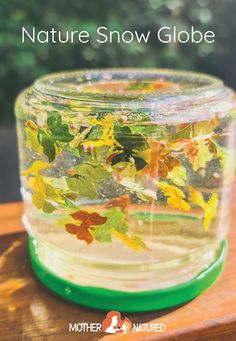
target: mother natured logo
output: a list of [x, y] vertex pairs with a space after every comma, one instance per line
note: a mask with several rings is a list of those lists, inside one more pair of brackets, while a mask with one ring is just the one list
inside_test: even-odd
[[122, 321], [120, 312], [116, 311], [111, 311], [107, 313], [106, 318], [103, 320], [102, 325], [102, 330], [107, 333], [126, 333], [132, 330], [132, 323], [126, 316]]

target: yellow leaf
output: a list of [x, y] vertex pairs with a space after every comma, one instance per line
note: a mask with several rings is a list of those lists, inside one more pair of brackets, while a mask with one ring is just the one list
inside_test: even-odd
[[190, 210], [190, 206], [189, 205], [184, 199], [178, 198], [178, 199], [174, 197], [169, 197], [168, 199], [167, 197], [167, 202], [170, 207], [180, 209], [184, 211], [188, 211]]
[[151, 160], [151, 152], [152, 152], [151, 148], [150, 148], [143, 150], [139, 150], [137, 153], [139, 156], [147, 162], [147, 164], [150, 164]]
[[35, 177], [29, 177], [27, 183], [30, 189], [34, 192], [36, 192], [38, 189]]
[[94, 108], [86, 106], [82, 103], [84, 102], [72, 100], [69, 104], [72, 109], [77, 110], [88, 113], [90, 113], [94, 110], [92, 109]]
[[94, 146], [94, 147], [98, 147], [105, 146], [103, 145], [109, 146], [113, 145], [115, 141], [114, 136], [114, 134], [113, 123], [106, 122], [106, 124], [104, 123], [103, 129], [103, 133], [100, 139], [98, 140], [87, 140], [82, 143], [84, 145], [89, 147]]
[[139, 252], [141, 248], [142, 249], [149, 251], [151, 251], [139, 237], [134, 235], [130, 237], [129, 236], [114, 229], [112, 229], [112, 233], [125, 244], [132, 249], [137, 252]]
[[128, 162], [120, 162], [114, 165], [113, 166], [113, 176], [117, 177], [119, 181], [120, 180], [123, 178], [125, 178], [129, 177], [133, 179], [137, 173], [137, 171], [134, 163]]
[[216, 125], [216, 124], [213, 119], [209, 121], [204, 121], [196, 122], [192, 124], [192, 137], [205, 137], [205, 138], [212, 134], [213, 130]]
[[87, 128], [86, 128], [83, 132], [76, 136], [75, 137], [70, 143], [70, 147], [73, 148], [75, 148], [79, 146], [82, 142], [86, 136], [90, 131], [92, 128], [93, 127], [89, 127]]
[[198, 140], [197, 143], [197, 151], [196, 155], [193, 159], [193, 170], [196, 171], [200, 168], [201, 168], [205, 169], [206, 165], [206, 163], [212, 159], [213, 158], [213, 154], [210, 152], [205, 140]]
[[57, 201], [57, 202], [62, 200], [60, 193], [57, 189], [54, 188], [50, 185], [45, 182], [43, 177], [38, 174], [36, 174], [35, 177], [31, 177], [28, 182], [29, 187], [35, 192], [36, 192], [40, 193], [43, 199], [49, 199]]
[[38, 130], [33, 129], [31, 126], [27, 126], [25, 129], [26, 135], [26, 144], [38, 154], [41, 155], [43, 154], [43, 148], [41, 144], [39, 143], [38, 138]]
[[44, 162], [40, 160], [36, 161], [27, 169], [21, 172], [23, 173], [20, 173], [24, 176], [27, 176], [31, 174], [31, 173], [35, 173], [35, 174], [39, 172], [41, 170], [46, 169], [51, 167], [53, 166], [48, 163]]
[[42, 194], [38, 192], [34, 194], [33, 193], [32, 199], [33, 203], [38, 209], [42, 209], [44, 204], [45, 198], [41, 195]]
[[180, 189], [173, 185], [163, 182], [155, 182], [158, 188], [162, 189], [161, 190], [167, 198], [167, 202], [170, 207], [180, 209], [185, 211], [189, 211], [190, 209], [190, 205], [186, 202], [185, 198], [185, 194]]
[[189, 187], [189, 199], [192, 203], [196, 204], [202, 208], [203, 209], [205, 209], [205, 204], [206, 204], [203, 197], [202, 193], [197, 190], [194, 188], [190, 186]]
[[40, 193], [35, 193], [32, 198], [32, 200], [34, 204], [38, 209], [42, 209], [45, 213], [50, 213], [54, 211], [55, 209], [53, 205], [49, 202], [44, 200]]
[[70, 214], [64, 216], [61, 218], [57, 220], [57, 225], [65, 226], [67, 224], [76, 224], [74, 225], [78, 224], [78, 221], [77, 221], [70, 215], [71, 214], [74, 213], [75, 209], [71, 209], [71, 212], [70, 211], [70, 210], [67, 210], [67, 213], [70, 213]]
[[193, 188], [194, 187], [189, 186], [189, 192], [190, 196], [189, 199], [191, 202], [196, 204], [204, 210], [204, 220], [203, 224], [206, 231], [208, 230], [211, 222], [214, 218], [216, 216], [219, 200], [218, 202], [218, 197], [217, 193], [213, 193], [210, 199], [206, 202], [203, 197], [202, 193]]
[[[34, 177], [30, 177], [28, 180], [28, 184], [29, 188], [33, 191], [32, 198], [33, 203], [38, 209], [42, 209], [44, 212], [49, 213], [54, 212], [55, 208], [52, 203], [49, 202], [51, 201], [55, 201], [53, 202], [59, 203], [64, 201], [64, 199], [61, 195], [59, 190], [56, 189], [49, 184], [45, 182], [44, 177], [42, 177], [36, 170]], [[36, 165], [35, 169], [41, 168]], [[32, 168], [31, 170], [30, 174], [31, 172], [32, 174]]]
[[183, 151], [185, 155], [188, 159], [192, 165], [194, 171], [197, 171], [200, 167], [203, 171], [205, 171], [206, 163], [212, 159], [214, 155], [209, 149], [208, 142], [208, 140], [204, 139], [196, 138], [194, 139], [186, 139], [179, 141], [175, 143], [171, 146], [171, 149], [177, 151]]
[[171, 180], [172, 182], [178, 186], [185, 186], [186, 175], [186, 171], [184, 167], [180, 166], [176, 166], [178, 167], [174, 167], [172, 171], [169, 172], [167, 178]]
[[214, 218], [216, 216], [218, 205], [218, 198], [217, 193], [213, 193], [211, 197], [208, 201], [205, 206], [205, 210], [204, 225], [205, 230], [208, 230], [211, 222]]

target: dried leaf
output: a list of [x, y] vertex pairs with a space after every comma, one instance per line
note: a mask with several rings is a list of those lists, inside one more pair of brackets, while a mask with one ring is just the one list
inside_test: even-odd
[[188, 187], [189, 193], [189, 198], [190, 202], [191, 202], [199, 206], [203, 209], [205, 209], [205, 203], [202, 193], [197, 190], [191, 186]]
[[147, 251], [151, 251], [140, 238], [140, 237], [134, 235], [132, 236], [128, 236], [128, 235], [118, 231], [114, 229], [113, 228], [112, 233], [126, 245], [130, 248], [139, 253], [140, 249], [143, 249]]
[[42, 146], [43, 149], [43, 153], [48, 157], [48, 161], [51, 162], [55, 159], [56, 154], [56, 150], [55, 141], [50, 135], [46, 134], [43, 130], [39, 130], [38, 137], [39, 141]]
[[100, 216], [97, 212], [90, 213], [86, 211], [80, 210], [75, 212], [71, 215], [72, 218], [81, 222], [78, 226], [78, 224], [68, 223], [65, 225], [68, 232], [72, 234], [76, 234], [76, 235], [79, 240], [83, 240], [88, 244], [90, 244], [93, 240], [93, 234], [91, 233], [95, 228], [95, 226], [102, 225], [106, 223], [107, 219], [107, 217]]
[[38, 128], [36, 124], [32, 121], [30, 120], [26, 122], [26, 126], [25, 130], [26, 134], [26, 144], [32, 149], [39, 155], [42, 155], [43, 153], [43, 149], [39, 142], [38, 137]]
[[189, 187], [189, 191], [190, 197], [189, 195], [189, 200], [200, 207], [204, 210], [204, 220], [203, 224], [206, 231], [208, 230], [211, 222], [217, 214], [217, 210], [219, 202], [217, 193], [213, 193], [210, 198], [207, 202], [205, 201], [203, 196], [202, 193], [190, 186]]
[[38, 140], [40, 144], [41, 144], [43, 148], [43, 152], [48, 158], [49, 162], [51, 162], [55, 160], [56, 154], [59, 149], [57, 146], [58, 142], [63, 143], [67, 143], [71, 142], [74, 138], [74, 136], [70, 134], [69, 127], [66, 123], [62, 123], [62, 119], [60, 113], [54, 111], [49, 113], [48, 112], [47, 122], [48, 130], [38, 129]]
[[149, 164], [145, 166], [141, 173], [142, 175], [146, 175], [148, 174], [154, 179], [159, 177], [164, 178], [168, 177], [168, 173], [174, 169], [174, 167], [180, 166], [180, 162], [176, 158], [172, 156], [164, 143], [157, 141], [152, 141], [151, 146], [151, 160]]
[[139, 184], [131, 178], [128, 177], [121, 179], [120, 184], [123, 186], [128, 190], [131, 192], [135, 193], [141, 200], [145, 201], [156, 200], [156, 192], [148, 189], [144, 189], [142, 185]]
[[29, 168], [22, 172], [22, 175], [27, 176], [32, 175], [28, 180], [28, 185], [32, 192], [32, 200], [34, 204], [38, 209], [42, 209], [45, 213], [49, 213], [54, 212], [55, 208], [53, 204], [54, 202], [60, 205], [71, 206], [67, 202], [66, 193], [61, 193], [63, 189], [58, 189], [52, 186], [54, 180], [48, 177], [44, 177], [39, 174], [40, 171], [51, 167], [51, 165], [40, 160], [33, 163]]
[[141, 151], [149, 148], [149, 145], [147, 141], [143, 135], [138, 133], [132, 133], [131, 129], [127, 126], [122, 126], [117, 123], [116, 123], [114, 127], [114, 132], [116, 141], [127, 151], [131, 152], [133, 150], [141, 150]]
[[100, 187], [104, 181], [109, 175], [109, 172], [101, 165], [97, 163], [82, 163], [74, 167], [75, 175], [67, 178], [67, 184], [70, 190], [76, 193], [82, 197], [86, 197], [92, 199], [96, 198], [97, 191]]
[[181, 166], [176, 166], [178, 167], [174, 167], [172, 171], [169, 172], [167, 178], [171, 180], [175, 185], [180, 186], [185, 186], [185, 180], [187, 179], [186, 175], [186, 171], [185, 167]]
[[164, 80], [147, 81], [139, 80], [137, 81], [130, 81], [126, 88], [124, 90], [132, 91], [145, 92], [145, 93], [152, 92], [163, 91], [170, 90], [174, 91], [173, 90], [178, 88], [178, 85], [175, 83]]
[[129, 196], [127, 195], [123, 195], [123, 196], [110, 200], [106, 205], [107, 208], [120, 207], [123, 212], [125, 212], [127, 209], [130, 203]]
[[213, 193], [211, 197], [206, 204], [205, 209], [204, 226], [205, 230], [207, 231], [209, 228], [211, 222], [215, 217], [217, 213], [218, 205], [219, 204], [218, 197], [216, 193]]
[[76, 134], [76, 135], [72, 141], [70, 143], [70, 147], [72, 148], [76, 148], [83, 142], [85, 138], [91, 130], [92, 128], [90, 127], [88, 127], [81, 132], [82, 133]]
[[79, 196], [91, 199], [94, 199], [96, 196], [97, 191], [96, 188], [95, 183], [91, 182], [87, 182], [87, 180], [83, 178], [70, 177], [72, 178], [67, 178], [67, 184], [69, 189], [79, 195]]
[[104, 224], [107, 220], [107, 217], [103, 217], [99, 215], [99, 214], [95, 212], [93, 213], [89, 213], [85, 211], [81, 210], [70, 215], [76, 220], [78, 220], [82, 222], [87, 225], [100, 225]]
[[70, 134], [68, 125], [64, 123], [63, 125], [62, 120], [60, 113], [55, 111], [54, 112], [50, 112], [48, 115], [47, 122], [48, 127], [50, 130], [52, 135], [51, 137], [55, 140], [66, 143], [67, 142], [69, 142], [73, 140], [74, 136]]
[[190, 206], [185, 199], [185, 194], [180, 189], [173, 185], [163, 182], [156, 182], [157, 187], [160, 189], [167, 198], [167, 202], [170, 207], [180, 209], [184, 211], [188, 211], [190, 210]]
[[126, 233], [128, 230], [128, 224], [126, 220], [126, 214], [118, 208], [113, 207], [115, 208], [110, 208], [107, 212], [103, 213], [105, 214], [107, 218], [107, 222], [96, 229], [92, 231], [92, 233], [95, 239], [101, 242], [111, 242], [112, 238], [112, 230], [114, 229], [120, 232]]
[[105, 124], [102, 130], [102, 136], [98, 139], [93, 139], [93, 136], [95, 135], [90, 135], [88, 139], [82, 143], [84, 145], [89, 147], [94, 146], [92, 147], [110, 146], [114, 145], [115, 140], [114, 139], [114, 133], [113, 124]]
[[50, 185], [45, 182], [43, 177], [37, 173], [36, 173], [34, 177], [30, 177], [28, 181], [28, 185], [31, 189], [33, 191], [32, 200], [34, 204], [38, 209], [42, 209], [45, 213], [50, 213], [54, 211], [55, 209], [54, 205], [49, 201], [60, 203], [64, 200], [59, 191]]
[[51, 167], [51, 165], [47, 163], [40, 160], [39, 160], [37, 161], [36, 161], [27, 169], [21, 172], [23, 173], [20, 173], [24, 176], [27, 176], [31, 174], [32, 173], [37, 173], [41, 170], [43, 170]]

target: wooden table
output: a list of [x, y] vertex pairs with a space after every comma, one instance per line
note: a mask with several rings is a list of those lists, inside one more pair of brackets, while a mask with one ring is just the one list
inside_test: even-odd
[[234, 221], [236, 217], [236, 200], [233, 200], [231, 231], [229, 237], [229, 254], [223, 275], [213, 287], [192, 301], [180, 307], [151, 313], [129, 313], [127, 317], [134, 323], [142, 323], [150, 321], [165, 323], [167, 332], [161, 333], [132, 333], [112, 336], [99, 333], [84, 333], [68, 332], [69, 323], [90, 322], [101, 323], [105, 316], [104, 312], [88, 309], [68, 302], [58, 297], [44, 287], [35, 277], [31, 269], [28, 257], [27, 242], [27, 236], [23, 229], [20, 219], [23, 209], [22, 203], [4, 204], [0, 206], [0, 341], [9, 340], [13, 341], [24, 340], [63, 340], [77, 340], [132, 341], [170, 340], [185, 341], [197, 340], [202, 341], [212, 340], [217, 341], [236, 341], [236, 233]]

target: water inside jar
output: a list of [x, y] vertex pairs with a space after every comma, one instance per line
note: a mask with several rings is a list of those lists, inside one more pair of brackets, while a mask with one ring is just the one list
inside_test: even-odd
[[[18, 121], [19, 144], [21, 159], [22, 181], [22, 193], [26, 206], [25, 224], [37, 241], [39, 257], [43, 263], [60, 276], [82, 285], [94, 285], [118, 290], [133, 291], [148, 290], [171, 286], [192, 278], [215, 258], [218, 251], [219, 244], [226, 232], [228, 223], [227, 210], [232, 174], [231, 168], [232, 154], [228, 149], [232, 135], [230, 118], [217, 116], [209, 120], [202, 120], [195, 122], [191, 120], [180, 123], [159, 123], [151, 120], [148, 112], [137, 113], [139, 119], [130, 121], [128, 113], [121, 110], [98, 114], [91, 108], [81, 115], [78, 102], [68, 100], [68, 109], [64, 111], [55, 104], [50, 104], [47, 113], [39, 107], [34, 114]], [[141, 93], [154, 92], [175, 92], [191, 85], [158, 79], [154, 81], [129, 81], [125, 80], [92, 82], [82, 86], [82, 91], [90, 93], [109, 92], [123, 94], [127, 92]]]

